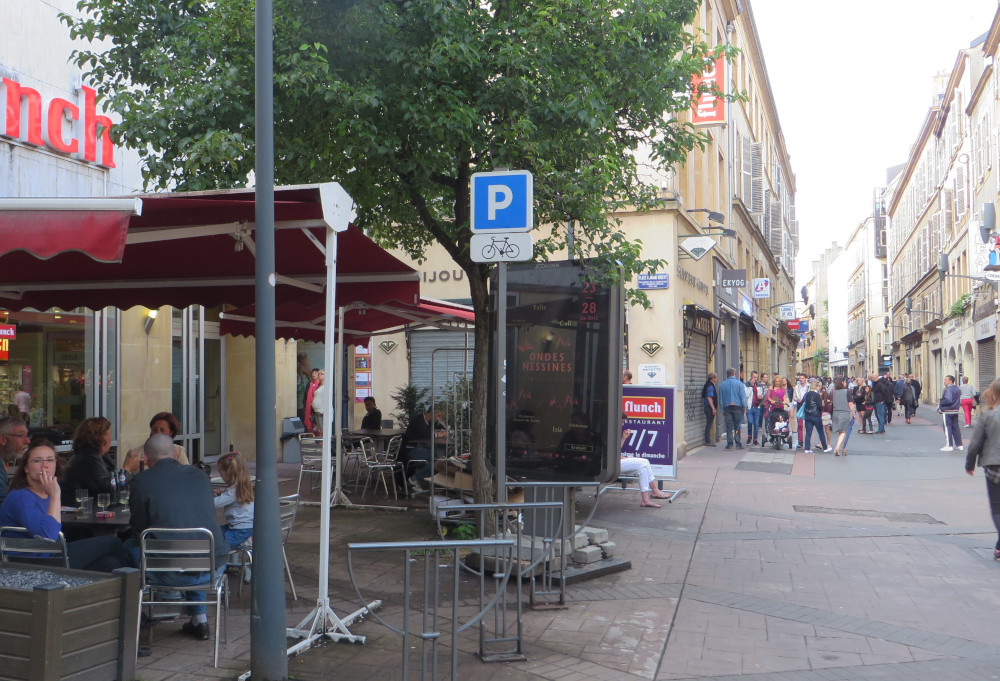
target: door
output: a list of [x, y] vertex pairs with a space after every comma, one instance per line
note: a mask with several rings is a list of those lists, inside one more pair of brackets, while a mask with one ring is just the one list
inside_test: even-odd
[[224, 412], [225, 376], [223, 340], [219, 336], [217, 320], [206, 321], [206, 310], [200, 306], [192, 306], [187, 309], [172, 309], [172, 411], [179, 418], [181, 429], [174, 441], [185, 448], [192, 463], [222, 454], [226, 437], [222, 416]]

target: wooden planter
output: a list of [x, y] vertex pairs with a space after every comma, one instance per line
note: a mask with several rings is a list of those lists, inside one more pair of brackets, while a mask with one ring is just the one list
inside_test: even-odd
[[30, 571], [46, 571], [74, 582], [70, 587], [65, 582], [40, 584], [31, 589], [6, 587], [0, 584], [0, 680], [52, 681], [71, 678], [75, 681], [134, 681], [135, 674], [138, 618], [139, 570], [124, 568], [108, 574], [6, 563], [3, 570]]

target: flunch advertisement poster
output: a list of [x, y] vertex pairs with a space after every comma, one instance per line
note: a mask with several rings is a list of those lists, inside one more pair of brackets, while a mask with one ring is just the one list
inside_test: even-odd
[[16, 326], [12, 325], [0, 324], [0, 360], [9, 360], [10, 345], [10, 341], [16, 339]]
[[[693, 102], [692, 107], [692, 124], [697, 125], [705, 125], [724, 124], [726, 119], [725, 104], [725, 97], [716, 94], [716, 90], [725, 93], [725, 56], [720, 56], [701, 74], [692, 77]], [[706, 88], [699, 94], [699, 87]]]
[[622, 392], [623, 431], [630, 431], [629, 437], [624, 440], [621, 450], [623, 456], [644, 458], [648, 460], [657, 476], [676, 479], [675, 449], [674, 408], [676, 387], [670, 386], [623, 385]]

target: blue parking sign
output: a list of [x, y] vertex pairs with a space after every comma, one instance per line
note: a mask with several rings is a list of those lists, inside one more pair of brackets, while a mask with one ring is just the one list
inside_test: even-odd
[[530, 172], [521, 170], [499, 171], [473, 173], [471, 177], [471, 218], [470, 227], [473, 232], [527, 232], [533, 229], [533, 178]]

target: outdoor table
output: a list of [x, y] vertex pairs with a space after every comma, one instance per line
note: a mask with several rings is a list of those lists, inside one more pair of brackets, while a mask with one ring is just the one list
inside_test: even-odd
[[116, 534], [129, 528], [130, 524], [130, 512], [127, 507], [113, 506], [108, 509], [114, 512], [114, 517], [108, 518], [96, 518], [96, 510], [86, 513], [78, 513], [75, 509], [62, 511], [60, 520], [63, 528], [88, 528], [96, 535]]
[[371, 438], [374, 442], [378, 451], [384, 451], [387, 445], [388, 440], [397, 435], [401, 436], [405, 434], [405, 429], [358, 429], [347, 431], [348, 439], [362, 439], [366, 437]]

